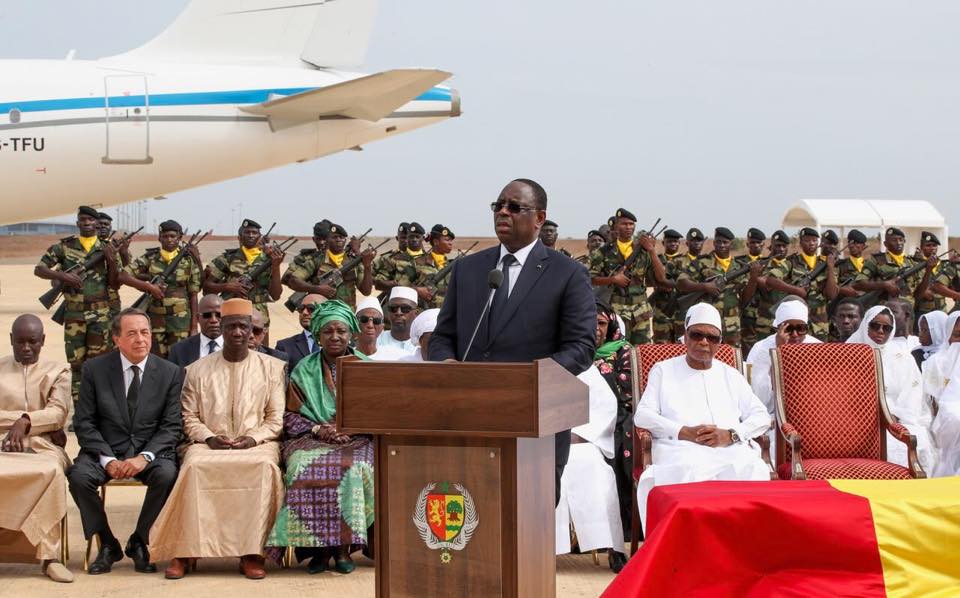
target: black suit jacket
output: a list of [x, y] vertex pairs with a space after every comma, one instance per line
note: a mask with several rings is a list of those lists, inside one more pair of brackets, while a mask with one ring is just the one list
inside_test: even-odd
[[103, 455], [126, 459], [145, 451], [153, 453], [156, 458], [175, 458], [174, 450], [182, 431], [182, 420], [180, 396], [183, 379], [183, 369], [152, 354], [148, 358], [141, 379], [141, 387], [136, 410], [131, 421], [127, 405], [120, 354], [117, 350], [85, 362], [82, 368], [81, 388], [74, 416], [74, 426], [81, 453], [87, 453], [96, 458]]
[[[592, 366], [595, 351], [596, 305], [588, 274], [581, 264], [546, 247], [538, 240], [527, 258], [502, 313], [493, 314], [492, 320], [486, 316], [466, 361], [526, 362], [549, 357], [576, 376]], [[497, 267], [501, 248], [497, 246], [457, 260], [452, 271], [448, 288], [436, 327], [429, 341], [429, 359], [439, 361], [452, 358], [462, 361], [472, 332], [489, 296], [487, 281], [488, 272]]]
[[300, 360], [310, 354], [308, 343], [302, 332], [280, 340], [276, 343], [276, 349], [287, 354], [290, 372], [292, 371]]
[[195, 334], [174, 344], [170, 349], [167, 359], [171, 362], [183, 368], [200, 359], [200, 334]]

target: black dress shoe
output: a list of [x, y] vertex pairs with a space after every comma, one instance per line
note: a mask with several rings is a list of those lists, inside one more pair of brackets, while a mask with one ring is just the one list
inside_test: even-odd
[[103, 544], [98, 552], [95, 560], [88, 566], [88, 574], [92, 575], [96, 575], [110, 572], [113, 564], [121, 560], [123, 556], [119, 542], [112, 544]]
[[612, 549], [608, 549], [608, 563], [611, 570], [616, 574], [620, 573], [626, 564], [627, 560], [626, 555], [623, 553]]
[[150, 557], [149, 552], [145, 544], [137, 538], [130, 537], [123, 553], [133, 560], [135, 571], [143, 573], [155, 573], [157, 570], [156, 564], [150, 562]]

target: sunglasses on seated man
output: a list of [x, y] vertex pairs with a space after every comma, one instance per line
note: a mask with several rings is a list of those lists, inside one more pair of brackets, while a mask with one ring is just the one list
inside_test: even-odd
[[360, 324], [366, 324], [372, 321], [375, 325], [379, 326], [379, 325], [383, 324], [383, 318], [378, 316], [361, 315], [357, 317]]
[[388, 311], [395, 313], [399, 311], [404, 314], [410, 313], [415, 307], [408, 305], [388, 305], [387, 307]]
[[210, 319], [215, 316], [217, 319], [221, 319], [221, 312], [217, 311], [211, 311], [207, 312], [203, 312], [200, 314], [203, 319]]
[[696, 331], [688, 331], [687, 334], [688, 338], [694, 342], [698, 342], [705, 340], [711, 344], [719, 344], [723, 338], [719, 335], [707, 334], [702, 332]]

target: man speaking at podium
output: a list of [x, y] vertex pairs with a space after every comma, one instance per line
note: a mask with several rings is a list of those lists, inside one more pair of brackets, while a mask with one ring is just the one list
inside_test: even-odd
[[[457, 260], [452, 271], [448, 289], [429, 347], [430, 361], [527, 362], [550, 357], [575, 376], [591, 367], [595, 347], [596, 307], [587, 270], [574, 260], [544, 246], [537, 238], [546, 218], [547, 194], [538, 183], [527, 179], [517, 179], [508, 183], [492, 206], [495, 229], [500, 245]], [[556, 434], [556, 493], [559, 498], [560, 478], [569, 454], [570, 431]]]

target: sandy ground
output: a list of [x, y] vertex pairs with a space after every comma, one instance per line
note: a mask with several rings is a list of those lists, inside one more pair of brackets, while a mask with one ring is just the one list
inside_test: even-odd
[[[63, 596], [115, 596], [145, 598], [170, 595], [173, 591], [196, 592], [200, 595], [253, 596], [266, 591], [279, 596], [314, 596], [321, 592], [354, 597], [374, 596], [374, 567], [371, 561], [359, 556], [357, 571], [346, 576], [331, 572], [310, 576], [302, 569], [284, 570], [271, 566], [267, 579], [261, 582], [248, 581], [238, 574], [236, 559], [202, 561], [198, 573], [176, 582], [164, 580], [162, 574], [146, 575], [134, 572], [132, 562], [127, 558], [115, 565], [111, 574], [94, 577], [82, 573], [82, 556], [85, 545], [78, 510], [68, 496], [69, 543], [71, 556], [69, 565], [77, 580], [71, 585], [54, 584], [41, 575], [39, 565], [0, 565], [0, 596], [58, 597]], [[36, 300], [48, 287], [48, 283], [32, 276], [34, 258], [18, 264], [0, 265], [0, 356], [11, 355], [7, 334], [14, 318], [21, 313], [34, 313], [43, 319], [48, 334], [42, 357], [63, 360], [62, 328], [49, 320], [49, 314]], [[597, 597], [613, 578], [603, 554], [597, 567], [589, 555], [567, 555], [557, 558], [557, 597]], [[118, 538], [125, 539], [133, 530], [144, 490], [139, 488], [112, 488], [108, 492], [107, 510], [114, 532]], [[300, 328], [296, 318], [281, 305], [284, 298], [271, 306], [271, 338], [275, 340], [292, 334]], [[121, 293], [125, 306], [137, 298], [137, 291], [124, 287]], [[77, 452], [75, 437], [70, 433], [69, 455], [75, 456]]]

